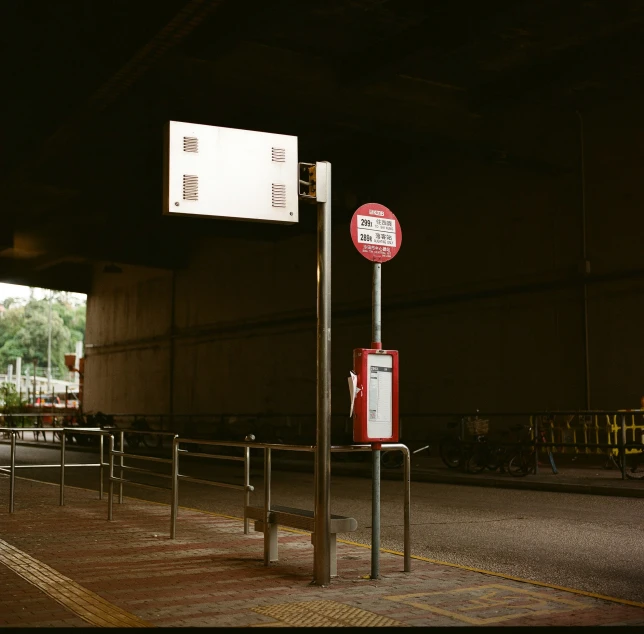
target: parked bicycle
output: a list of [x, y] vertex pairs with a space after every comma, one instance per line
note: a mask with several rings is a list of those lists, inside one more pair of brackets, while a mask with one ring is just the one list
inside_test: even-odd
[[644, 443], [640, 443], [635, 441], [625, 443], [622, 454], [618, 448], [611, 449], [609, 455], [611, 460], [615, 467], [621, 471], [623, 461], [625, 462], [624, 471], [626, 478], [636, 480], [644, 480]]
[[545, 445], [550, 466], [553, 474], [559, 474], [555, 462], [552, 447], [546, 444], [548, 440], [546, 435], [545, 426], [550, 419], [542, 419], [537, 421], [538, 425], [538, 430], [537, 437], [533, 439], [533, 425], [526, 426], [526, 439], [519, 444], [517, 452], [510, 458], [507, 464], [507, 470], [510, 475], [520, 477], [536, 473], [536, 468], [537, 453], [541, 445]]
[[[498, 468], [498, 465], [487, 444], [487, 435], [489, 428], [489, 420], [479, 418], [477, 414], [473, 417], [466, 417], [460, 420], [448, 422], [447, 426], [456, 432], [442, 438], [439, 444], [439, 454], [444, 464], [451, 469], [457, 469], [464, 465], [469, 471], [471, 467], [476, 470], [471, 472], [480, 472], [489, 465], [489, 468]], [[464, 428], [472, 439], [465, 439]]]
[[138, 448], [142, 447], [146, 448], [150, 448], [158, 446], [162, 436], [155, 437], [155, 434], [144, 432], [151, 432], [152, 429], [146, 419], [142, 417], [136, 417], [133, 422], [130, 429], [135, 432], [140, 432], [138, 433], [134, 433], [125, 431], [124, 438], [127, 445], [132, 448]]
[[624, 446], [625, 462], [625, 474], [627, 478], [640, 480], [644, 478], [644, 444], [635, 442], [629, 442]]
[[492, 441], [487, 435], [480, 437], [478, 442], [472, 445], [470, 453], [467, 459], [466, 467], [466, 471], [470, 473], [480, 473], [486, 470], [494, 472], [499, 471], [503, 472], [507, 470], [508, 454], [508, 449], [506, 445]]

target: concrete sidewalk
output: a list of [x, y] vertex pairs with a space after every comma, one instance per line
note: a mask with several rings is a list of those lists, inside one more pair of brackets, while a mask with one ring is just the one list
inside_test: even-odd
[[[181, 508], [177, 523], [177, 540], [169, 539], [169, 506], [126, 497], [124, 505], [115, 505], [113, 522], [107, 521], [107, 501], [98, 499], [95, 491], [67, 487], [65, 507], [58, 506], [58, 486], [19, 478], [15, 513], [10, 515], [3, 504], [0, 510], [0, 627], [64, 627], [124, 627], [407, 626], [549, 626], [644, 625], [644, 605], [413, 557], [411, 573], [403, 573], [403, 555], [383, 550], [380, 561], [381, 579], [370, 580], [370, 547], [338, 540], [338, 574], [327, 588], [313, 585], [313, 550], [308, 533], [283, 529], [279, 535], [279, 562], [263, 566], [263, 534], [252, 532], [244, 536], [242, 519]], [[0, 477], [0, 500], [8, 497], [8, 477]]]

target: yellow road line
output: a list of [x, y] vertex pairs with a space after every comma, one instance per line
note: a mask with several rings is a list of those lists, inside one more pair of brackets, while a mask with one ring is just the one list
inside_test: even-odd
[[[457, 568], [463, 570], [480, 573], [518, 582], [559, 590], [589, 597], [637, 607], [644, 608], [644, 603], [603, 595], [591, 592], [539, 581], [527, 579], [496, 572], [433, 559], [415, 555], [410, 558], [425, 562]], [[338, 539], [339, 542], [370, 549], [371, 546], [345, 540]], [[386, 549], [381, 549], [381, 551], [400, 556], [404, 556], [404, 553]]]

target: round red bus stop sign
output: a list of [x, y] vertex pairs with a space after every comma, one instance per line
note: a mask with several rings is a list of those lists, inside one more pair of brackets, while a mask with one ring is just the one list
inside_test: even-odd
[[351, 236], [356, 249], [367, 259], [374, 262], [385, 262], [393, 258], [397, 253], [401, 245], [402, 235], [400, 225], [395, 215], [386, 207], [377, 203], [368, 203], [359, 207], [355, 212], [351, 221]]

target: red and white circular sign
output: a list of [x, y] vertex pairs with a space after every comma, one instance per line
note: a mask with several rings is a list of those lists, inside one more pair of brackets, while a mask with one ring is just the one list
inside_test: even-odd
[[399, 222], [394, 214], [386, 207], [377, 203], [368, 203], [359, 207], [355, 212], [351, 221], [351, 236], [356, 249], [366, 258], [374, 262], [385, 262], [393, 258], [399, 250], [402, 240], [402, 234]]

